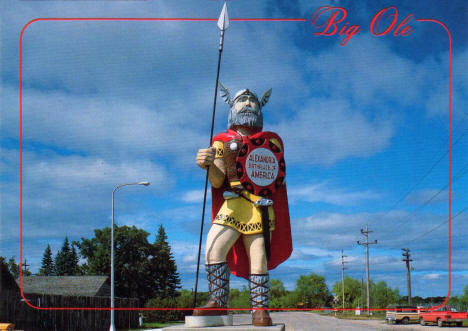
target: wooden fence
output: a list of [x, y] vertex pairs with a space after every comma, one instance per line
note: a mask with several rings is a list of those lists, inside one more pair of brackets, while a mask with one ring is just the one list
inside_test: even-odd
[[[15, 324], [16, 329], [27, 331], [81, 331], [85, 330], [89, 331], [108, 330], [110, 321], [110, 310], [40, 310], [32, 308], [26, 304], [18, 292], [14, 291], [3, 290], [0, 294], [0, 322], [7, 322]], [[105, 308], [110, 307], [110, 297], [83, 297], [31, 294], [24, 295], [30, 303], [38, 307], [82, 307]], [[126, 329], [138, 327], [138, 311], [134, 310], [127, 311], [115, 311], [115, 324], [117, 329]], [[138, 299], [126, 299], [116, 298], [115, 303], [115, 308], [134, 308], [138, 307]]]

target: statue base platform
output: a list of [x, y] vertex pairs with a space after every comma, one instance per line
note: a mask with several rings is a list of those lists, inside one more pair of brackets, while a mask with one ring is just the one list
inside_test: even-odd
[[185, 325], [174, 326], [163, 328], [163, 331], [233, 331], [285, 331], [285, 324], [276, 324], [272, 326], [255, 326], [248, 324], [233, 325], [233, 319], [232, 315], [224, 315], [220, 316], [185, 316]]
[[221, 315], [217, 316], [185, 316], [185, 327], [191, 329], [195, 328], [199, 328], [219, 326], [233, 326], [233, 319], [232, 315]]

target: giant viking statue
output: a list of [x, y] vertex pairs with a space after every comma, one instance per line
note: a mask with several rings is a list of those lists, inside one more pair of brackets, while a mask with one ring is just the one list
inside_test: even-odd
[[208, 303], [201, 309], [195, 309], [194, 316], [226, 315], [228, 304], [230, 273], [248, 279], [250, 284], [250, 297], [253, 310], [252, 323], [256, 326], [270, 326], [272, 322], [268, 312], [265, 308], [269, 307], [269, 270], [274, 268], [287, 259], [292, 251], [290, 224], [285, 179], [284, 147], [281, 138], [273, 132], [262, 131], [263, 125], [262, 109], [271, 95], [271, 88], [260, 99], [249, 89], [240, 90], [233, 98], [227, 89], [221, 84], [221, 96], [231, 106], [228, 119], [228, 130], [215, 136], [209, 149], [199, 149], [196, 160], [197, 165], [207, 170], [212, 192], [212, 224], [207, 237], [205, 260], [210, 296]]

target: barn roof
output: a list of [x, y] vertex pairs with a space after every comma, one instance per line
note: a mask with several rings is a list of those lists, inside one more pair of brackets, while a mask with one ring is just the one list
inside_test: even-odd
[[[110, 286], [107, 276], [30, 276], [26, 277], [23, 277], [23, 292], [28, 293], [70, 296], [110, 296]], [[19, 284], [19, 279], [17, 281]]]

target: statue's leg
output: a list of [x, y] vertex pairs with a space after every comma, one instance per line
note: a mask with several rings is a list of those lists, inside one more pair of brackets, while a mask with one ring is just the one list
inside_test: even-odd
[[239, 232], [227, 226], [217, 224], [213, 224], [210, 229], [207, 236], [205, 254], [205, 264], [212, 264], [226, 262], [226, 258], [228, 253], [237, 240], [240, 236]]
[[193, 315], [198, 316], [226, 315], [228, 311], [219, 308], [227, 308], [229, 296], [229, 280], [230, 272], [226, 260], [227, 253], [240, 236], [239, 232], [233, 229], [223, 225], [213, 224], [208, 234], [206, 244], [206, 251], [205, 255], [206, 261], [205, 267], [207, 272], [208, 283], [210, 298], [208, 302], [203, 308], [217, 308], [217, 310], [195, 309]]
[[253, 326], [272, 326], [272, 321], [267, 310], [265, 309], [269, 307], [269, 278], [263, 234], [258, 234], [256, 235], [247, 235], [243, 236], [243, 240], [250, 263], [250, 273], [249, 277], [250, 289], [250, 297], [253, 310], [252, 319]]

